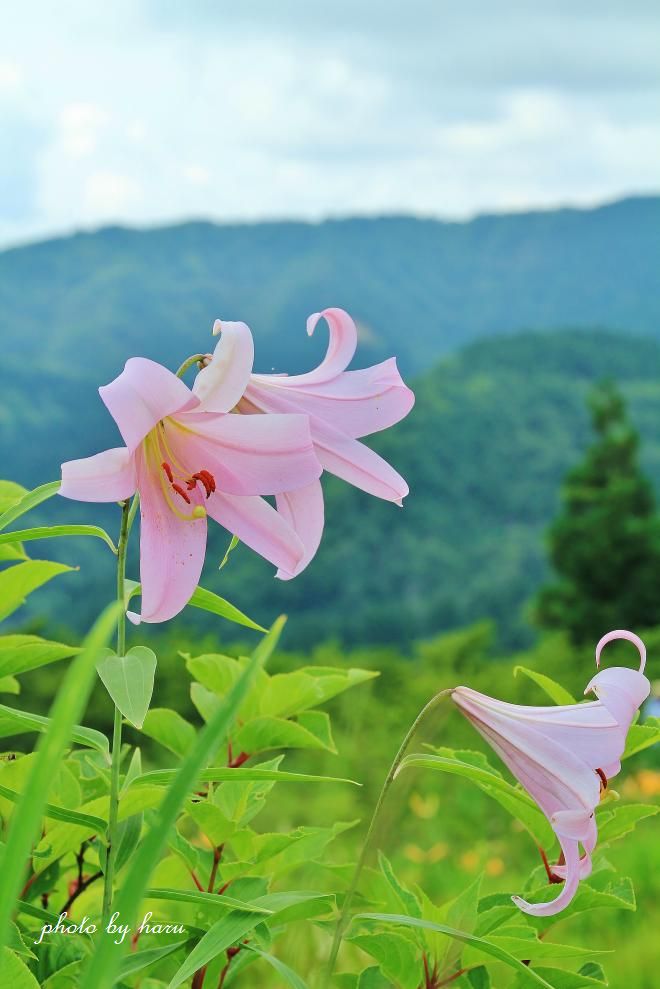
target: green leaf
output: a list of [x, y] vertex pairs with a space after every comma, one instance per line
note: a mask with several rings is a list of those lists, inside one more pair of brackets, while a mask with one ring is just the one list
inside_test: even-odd
[[150, 888], [145, 891], [144, 895], [146, 899], [162, 900], [186, 903], [222, 911], [235, 910], [267, 916], [274, 912], [264, 907], [242, 901], [226, 894], [209, 893], [196, 890], [183, 890], [163, 888]]
[[239, 541], [238, 537], [234, 534], [231, 538], [230, 542], [222, 560], [219, 566], [219, 570], [223, 569], [228, 562], [230, 555], [238, 545]]
[[122, 658], [111, 652], [97, 662], [97, 671], [115, 705], [127, 721], [139, 729], [143, 725], [152, 697], [157, 660], [154, 652], [146, 646], [134, 646]]
[[30, 558], [25, 551], [22, 543], [16, 542], [17, 543], [10, 542], [1, 546], [0, 547], [0, 562], [27, 560]]
[[147, 714], [142, 727], [142, 732], [179, 757], [184, 757], [193, 745], [195, 738], [195, 730], [193, 726], [174, 710], [163, 708], [152, 708]]
[[490, 975], [487, 968], [484, 966], [480, 966], [471, 970], [467, 974], [467, 981], [472, 989], [491, 989], [491, 984]]
[[22, 886], [25, 865], [40, 828], [44, 808], [47, 802], [49, 788], [56, 775], [74, 729], [74, 725], [82, 713], [90, 693], [95, 673], [95, 663], [99, 650], [104, 647], [117, 622], [119, 607], [115, 602], [103, 612], [84, 641], [82, 651], [71, 664], [63, 680], [52, 708], [47, 731], [40, 740], [33, 765], [16, 812], [13, 816], [0, 862], [0, 870], [3, 876], [3, 895], [0, 899], [0, 945], [4, 944], [15, 901]]
[[400, 989], [417, 989], [420, 983], [421, 962], [419, 958], [419, 951], [415, 943], [402, 933], [390, 931], [382, 931], [377, 933], [365, 933], [352, 936], [348, 940], [376, 960], [384, 976]]
[[446, 935], [474, 948], [483, 954], [488, 955], [502, 962], [525, 977], [529, 983], [540, 985], [547, 989], [555, 989], [552, 985], [539, 976], [534, 970], [526, 966], [502, 947], [484, 938], [458, 930], [448, 926], [427, 921], [423, 919], [394, 914], [364, 913], [353, 918], [354, 922], [358, 920], [372, 920], [387, 924], [416, 928]]
[[9, 693], [17, 696], [20, 692], [20, 685], [14, 676], [5, 676], [0, 678], [0, 693]]
[[9, 567], [0, 573], [0, 620], [4, 619], [10, 615], [24, 603], [28, 595], [55, 577], [63, 573], [70, 572], [75, 569], [66, 565], [49, 561], [29, 560]]
[[4, 513], [9, 508], [17, 504], [28, 493], [28, 489], [15, 482], [7, 480], [0, 480], [0, 513]]
[[246, 944], [244, 947], [253, 952], [265, 961], [294, 989], [308, 989], [307, 983], [296, 973], [292, 969], [279, 959], [263, 950], [253, 944]]
[[[144, 817], [143, 813], [139, 812], [122, 821], [117, 830], [116, 838], [117, 852], [115, 863], [115, 868], [117, 872], [127, 863], [135, 850], [140, 839]], [[133, 753], [122, 787], [120, 798], [125, 796], [130, 784], [141, 772], [141, 750], [136, 747]]]
[[189, 937], [184, 939], [158, 947], [148, 948], [141, 951], [134, 952], [122, 960], [118, 974], [120, 980], [158, 962], [186, 945], [192, 939]]
[[628, 732], [625, 749], [621, 759], [626, 759], [656, 744], [660, 741], [660, 719], [649, 717], [643, 725], [632, 725]]
[[[0, 737], [10, 737], [15, 735], [34, 731], [44, 733], [49, 729], [50, 719], [45, 717], [0, 705]], [[107, 738], [99, 731], [81, 726], [74, 726], [70, 737], [78, 744], [84, 747], [96, 749], [107, 756], [109, 749], [109, 743]]]
[[[197, 969], [206, 965], [219, 954], [240, 941], [261, 922], [262, 918], [258, 915], [235, 911], [216, 922], [201, 939], [170, 981], [167, 989], [175, 989], [193, 975]], [[291, 907], [301, 904], [305, 907], [310, 901], [327, 900], [327, 894], [301, 892], [272, 893], [256, 899], [255, 903], [273, 910], [273, 914], [270, 920], [284, 922], [284, 918]]]
[[378, 860], [381, 871], [389, 887], [393, 892], [400, 907], [408, 914], [414, 916], [421, 917], [422, 913], [420, 903], [416, 896], [401, 883], [396, 876], [390, 862], [384, 854], [379, 850]]
[[[590, 971], [602, 973], [601, 966], [592, 963], [589, 969], [585, 966], [577, 973], [555, 968], [539, 967], [535, 970], [544, 978], [556, 989], [602, 989], [607, 983], [604, 977], [595, 977], [589, 974]], [[524, 984], [517, 978], [512, 989], [517, 989]]]
[[[132, 924], [153, 870], [167, 844], [168, 833], [174, 826], [181, 807], [208, 759], [231, 729], [237, 712], [251, 685], [257, 665], [248, 666], [212, 719], [197, 736], [194, 745], [172, 779], [158, 814], [134, 855], [116, 899], [114, 906], [127, 924]], [[83, 972], [80, 989], [109, 989], [116, 984], [115, 978], [121, 955], [109, 939], [104, 939], [99, 945], [89, 964]]]
[[[35, 865], [35, 871], [43, 871], [52, 863], [66, 854], [75, 851], [83, 841], [88, 840], [99, 832], [98, 828], [93, 828], [86, 825], [76, 825], [60, 823], [51, 828], [37, 846], [39, 860]], [[142, 787], [135, 790], [130, 789], [120, 797], [118, 812], [118, 821], [123, 822], [135, 815], [158, 806], [162, 803], [163, 794], [159, 787]], [[102, 817], [106, 823], [109, 815], [109, 796], [105, 794], [87, 802], [78, 810], [86, 816]]]
[[188, 604], [193, 607], [210, 612], [234, 623], [265, 633], [266, 629], [251, 619], [229, 602], [212, 592], [197, 586]]
[[660, 811], [660, 806], [644, 804], [623, 804], [610, 803], [603, 805], [603, 811], [598, 815], [599, 831], [599, 841], [601, 845], [614, 841], [634, 830], [637, 824], [641, 821], [656, 814]]
[[77, 655], [80, 651], [79, 647], [70, 646], [55, 642], [51, 642], [34, 635], [24, 635], [16, 634], [0, 637], [0, 676], [11, 675], [18, 675], [57, 661]]
[[10, 986], [14, 989], [40, 989], [39, 984], [27, 965], [12, 951], [8, 947], [3, 947], [0, 952], [0, 983], [4, 986]]
[[29, 529], [0, 533], [0, 545], [19, 543], [40, 539], [70, 536], [88, 536], [98, 538], [105, 542], [116, 556], [118, 550], [111, 538], [105, 530], [95, 525], [79, 524], [64, 524], [62, 525], [34, 527]]
[[[50, 718], [26, 712], [0, 705], [0, 738], [9, 737], [20, 734], [34, 731], [42, 733], [47, 732], [51, 724]], [[109, 751], [109, 743], [107, 737], [97, 730], [81, 726], [73, 726], [70, 733], [72, 740], [84, 747], [96, 749], [106, 755]]]
[[[241, 728], [233, 740], [235, 748], [239, 752], [257, 753], [275, 749], [295, 748], [300, 749], [324, 749], [332, 752], [336, 751], [330, 738], [330, 744], [302, 724], [273, 717], [261, 717], [250, 721]], [[315, 714], [321, 714], [321, 712], [311, 712]]]
[[494, 799], [510, 813], [519, 819], [539, 845], [546, 848], [551, 848], [555, 840], [554, 833], [548, 821], [534, 802], [522, 788], [513, 785], [507, 781], [492, 768], [482, 754], [441, 748], [434, 751], [443, 754], [412, 754], [404, 758], [398, 772], [410, 767], [424, 768], [461, 776], [472, 781], [485, 793]]
[[556, 705], [572, 705], [576, 703], [575, 699], [563, 686], [544, 674], [535, 671], [520, 665], [514, 667], [514, 677], [521, 673], [537, 684], [551, 699]]
[[355, 686], [378, 676], [377, 672], [353, 668], [345, 670], [323, 667], [306, 667], [291, 673], [275, 674], [269, 681], [268, 691], [262, 696], [261, 714], [286, 718], [311, 708], [317, 707], [333, 697]]
[[[282, 782], [294, 782], [341, 783], [355, 785], [360, 785], [352, 780], [333, 777], [241, 766], [236, 768], [214, 767], [200, 770], [194, 779], [189, 777], [187, 791], [192, 790], [197, 782], [225, 782], [229, 783], [265, 781]], [[147, 772], [136, 778], [133, 782], [132, 786], [138, 786], [146, 784], [162, 785], [166, 786], [172, 783], [180, 770], [171, 770], [167, 769]]]
[[[27, 492], [5, 509], [0, 516], [0, 530], [2, 530], [14, 520], [40, 504], [57, 493], [60, 487], [60, 481], [55, 481], [44, 484], [31, 491]], [[2, 482], [5, 486], [12, 482]]]
[[[95, 832], [104, 832], [107, 826], [107, 821], [97, 817], [46, 803], [43, 814], [47, 818], [84, 827]], [[20, 802], [21, 794], [4, 785], [0, 784], [0, 796], [16, 803]]]

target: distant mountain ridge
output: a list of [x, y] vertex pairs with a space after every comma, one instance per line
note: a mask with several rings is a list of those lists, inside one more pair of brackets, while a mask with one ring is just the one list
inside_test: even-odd
[[[660, 196], [626, 200], [596, 209], [485, 217], [464, 224], [402, 218], [225, 226], [197, 223], [144, 231], [110, 228], [1, 252], [0, 474], [30, 486], [58, 477], [60, 461], [92, 454], [120, 440], [97, 392], [136, 353], [175, 367], [188, 355], [211, 347], [212, 318], [245, 318], [255, 331], [259, 369], [296, 370], [315, 365], [327, 342], [321, 327], [311, 342], [304, 332], [306, 315], [327, 305], [342, 305], [355, 315], [363, 331], [356, 367], [394, 355], [418, 394], [410, 418], [372, 442], [406, 476], [412, 490], [403, 511], [327, 479], [327, 533], [317, 559], [302, 578], [284, 583], [273, 580], [271, 570], [241, 546], [220, 576], [209, 562], [206, 582], [264, 622], [283, 610], [296, 616], [286, 636], [302, 645], [334, 635], [349, 641], [409, 641], [486, 616], [496, 618], [504, 643], [516, 644], [528, 634], [521, 611], [545, 572], [542, 533], [556, 510], [560, 479], [588, 441], [585, 394], [589, 384], [607, 375], [621, 382], [644, 440], [644, 464], [660, 490], [660, 293]], [[92, 590], [80, 598], [75, 575], [49, 585], [39, 599], [49, 611], [81, 627], [94, 617], [112, 585], [112, 559], [99, 546], [79, 543], [34, 548], [81, 565], [92, 576]], [[116, 524], [115, 506], [99, 509], [54, 499], [41, 517]], [[220, 560], [228, 539], [216, 528], [210, 550]]]
[[251, 325], [257, 341], [259, 369], [298, 370], [312, 365], [322, 352], [325, 340], [307, 340], [304, 329], [306, 315], [331, 304], [348, 308], [364, 329], [359, 361], [365, 363], [396, 354], [405, 373], [422, 371], [444, 354], [477, 339], [519, 330], [600, 326], [660, 338], [660, 197], [637, 197], [596, 208], [482, 216], [464, 223], [402, 217], [226, 225], [198, 222], [144, 230], [110, 227], [0, 252], [0, 319], [6, 361], [23, 363], [27, 352], [36, 366], [54, 370], [73, 365], [94, 371], [95, 380], [106, 380], [116, 374], [129, 354], [142, 354], [172, 364], [210, 344], [209, 330], [215, 316], [244, 319]]

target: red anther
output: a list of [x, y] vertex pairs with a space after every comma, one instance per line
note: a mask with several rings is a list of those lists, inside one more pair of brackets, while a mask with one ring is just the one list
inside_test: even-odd
[[171, 484], [174, 480], [173, 473], [170, 466], [167, 462], [162, 462], [161, 466]]
[[196, 480], [192, 478], [188, 480], [186, 484], [187, 490], [193, 490], [196, 486]]
[[188, 495], [181, 486], [176, 483], [172, 483], [172, 487], [174, 491], [180, 495], [186, 503], [191, 504], [191, 501]]
[[216, 488], [216, 484], [214, 476], [212, 473], [204, 469], [200, 472], [206, 477], [208, 481], [210, 486], [211, 492], [215, 492]]
[[608, 780], [603, 770], [599, 768], [595, 770], [601, 781], [601, 791], [607, 789], [608, 784]]
[[199, 480], [204, 486], [207, 499], [214, 490], [215, 492], [215, 481], [212, 474], [205, 470], [201, 470], [193, 475], [193, 478]]

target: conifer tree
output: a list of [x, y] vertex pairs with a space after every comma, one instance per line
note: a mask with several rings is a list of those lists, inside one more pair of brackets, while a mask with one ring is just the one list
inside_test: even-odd
[[660, 524], [650, 483], [640, 470], [638, 459], [639, 436], [628, 420], [624, 399], [612, 382], [605, 382], [596, 387], [588, 399], [596, 438], [582, 461], [567, 474], [562, 493], [562, 508], [549, 533], [549, 555], [556, 577], [539, 592], [536, 602], [536, 620], [542, 627], [564, 629], [575, 643], [594, 642], [612, 628], [644, 629], [660, 624]]

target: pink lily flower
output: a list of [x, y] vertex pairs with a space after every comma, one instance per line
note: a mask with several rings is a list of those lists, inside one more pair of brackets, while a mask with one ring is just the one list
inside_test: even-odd
[[[394, 358], [369, 368], [346, 371], [357, 349], [357, 330], [353, 319], [341, 308], [329, 308], [313, 314], [307, 319], [307, 331], [310, 336], [321, 318], [326, 319], [330, 332], [328, 351], [319, 366], [308, 373], [290, 376], [285, 374], [252, 374], [244, 394], [238, 404], [238, 411], [248, 414], [261, 413], [304, 413], [308, 415], [316, 454], [324, 469], [372, 495], [401, 505], [409, 489], [404, 479], [381, 457], [358, 440], [363, 437], [387, 428], [406, 416], [414, 404], [414, 394], [402, 381]], [[297, 568], [296, 574], [306, 567], [319, 546], [324, 524], [323, 496], [320, 481], [314, 480], [310, 484], [278, 494], [276, 501], [278, 512], [294, 526], [305, 546], [305, 553]], [[208, 368], [199, 372], [198, 381], [208, 374], [217, 359], [217, 350]], [[209, 392], [206, 409], [216, 409], [215, 396]], [[225, 324], [216, 320], [214, 334], [224, 332]], [[277, 576], [286, 579], [294, 574], [281, 572]]]
[[[98, 391], [117, 425], [126, 445], [62, 465], [61, 495], [81, 501], [106, 502], [125, 500], [139, 491], [141, 512], [140, 567], [142, 590], [142, 616], [128, 613], [132, 621], [161, 622], [174, 616], [186, 605], [198, 583], [204, 561], [208, 515], [289, 576], [295, 573], [306, 550], [291, 524], [260, 495], [275, 495], [313, 483], [322, 471], [314, 452], [307, 417], [298, 413], [256, 418], [229, 414], [244, 393], [252, 367], [253, 351], [251, 333], [244, 323], [226, 323], [213, 366], [199, 376], [192, 389], [166, 368], [145, 358], [130, 358], [120, 376]], [[208, 385], [213, 384], [213, 413], [203, 410]]]
[[[597, 672], [584, 691], [598, 698], [590, 702], [556, 707], [530, 707], [506, 703], [461, 686], [452, 691], [453, 700], [498, 755], [548, 819], [559, 841], [563, 854], [564, 862], [552, 868], [551, 881], [565, 880], [558, 898], [548, 902], [532, 904], [517, 896], [512, 899], [521, 910], [535, 916], [551, 916], [563, 910], [573, 899], [581, 879], [591, 873], [591, 856], [598, 840], [594, 812], [610, 779], [619, 772], [627, 733], [638, 709], [649, 694], [651, 685], [643, 673], [646, 657], [644, 644], [639, 637], [625, 630], [615, 630], [604, 636], [596, 647], [596, 663], [598, 667], [603, 646], [615, 639], [625, 639], [635, 644], [640, 654], [640, 671], [614, 667]], [[585, 854], [580, 855], [580, 843]]]

